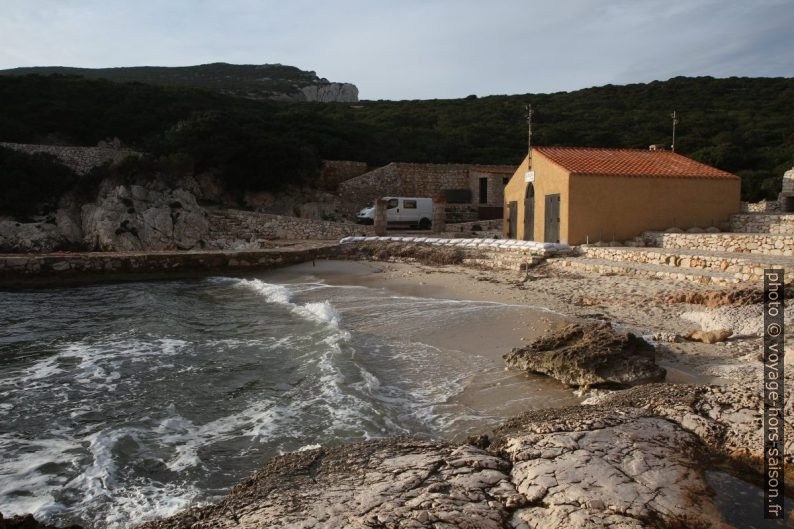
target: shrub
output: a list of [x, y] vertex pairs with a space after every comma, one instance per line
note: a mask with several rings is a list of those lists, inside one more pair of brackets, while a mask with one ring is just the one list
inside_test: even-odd
[[73, 187], [78, 179], [77, 174], [61, 163], [55, 156], [42, 153], [28, 154], [1, 147], [0, 148], [0, 213], [20, 219], [25, 219], [33, 215], [46, 213], [56, 208], [58, 200], [62, 194]]

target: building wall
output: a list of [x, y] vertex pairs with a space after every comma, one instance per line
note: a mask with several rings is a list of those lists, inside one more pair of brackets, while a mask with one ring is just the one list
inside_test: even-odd
[[[439, 195], [445, 190], [458, 189], [466, 189], [471, 191], [471, 206], [501, 207], [503, 203], [503, 182], [505, 166], [494, 166], [495, 173], [488, 172], [489, 166], [474, 166], [467, 164], [392, 163], [340, 183], [338, 187], [341, 198], [359, 208], [369, 203], [375, 198], [388, 195], [428, 197]], [[488, 201], [484, 204], [479, 204], [479, 180], [482, 176], [488, 179]]]
[[674, 226], [684, 229], [696, 227], [724, 226], [740, 207], [740, 179], [678, 178], [656, 178], [572, 175], [537, 151], [533, 153], [532, 168], [535, 172], [535, 191], [534, 232], [531, 237], [524, 233], [524, 200], [528, 184], [523, 181], [529, 165], [526, 158], [518, 168], [505, 189], [504, 236], [508, 233], [509, 211], [508, 202], [517, 201], [517, 239], [544, 241], [545, 195], [561, 194], [560, 215], [560, 242], [576, 245], [601, 240], [626, 240], [650, 230], [663, 230]]
[[524, 174], [529, 170], [529, 163], [526, 157], [514, 174], [504, 191], [505, 201], [504, 224], [503, 232], [506, 237], [509, 229], [509, 209], [507, 204], [512, 201], [516, 201], [518, 205], [517, 218], [517, 239], [528, 240], [544, 241], [545, 217], [545, 195], [560, 194], [560, 242], [569, 243], [569, 202], [568, 183], [569, 175], [566, 170], [553, 163], [540, 153], [533, 152], [532, 168], [535, 172], [534, 191], [535, 200], [533, 234], [524, 234], [525, 216], [525, 197], [529, 184], [525, 182]]
[[427, 164], [397, 163], [397, 169], [402, 181], [402, 193], [406, 196], [431, 197], [439, 194], [446, 189], [469, 189], [469, 166], [458, 164]]
[[649, 230], [664, 230], [671, 227], [682, 228], [724, 226], [740, 208], [740, 181], [738, 177], [734, 179], [632, 177], [572, 175], [570, 181], [570, 210], [565, 209], [563, 214], [569, 217], [568, 244], [580, 244], [599, 241], [626, 240]]
[[[505, 186], [503, 182], [505, 177], [511, 178], [513, 172], [506, 174], [503, 172], [489, 172], [483, 168], [470, 169], [469, 176], [469, 187], [472, 192], [472, 202], [480, 206], [493, 207], [502, 207], [504, 202], [504, 190]], [[480, 178], [487, 178], [487, 197], [485, 202], [480, 202]]]

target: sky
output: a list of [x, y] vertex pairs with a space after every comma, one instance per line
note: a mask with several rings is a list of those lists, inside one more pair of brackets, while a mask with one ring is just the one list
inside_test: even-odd
[[282, 63], [313, 71], [329, 80], [357, 84], [362, 99], [424, 99], [567, 91], [593, 86], [662, 80], [677, 76], [794, 76], [794, 0], [330, 0], [0, 0], [0, 69], [24, 66], [56, 66], [102, 67], [147, 65], [178, 66], [218, 62], [245, 64]]

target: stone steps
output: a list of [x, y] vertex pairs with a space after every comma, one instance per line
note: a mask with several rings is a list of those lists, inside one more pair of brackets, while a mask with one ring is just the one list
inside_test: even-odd
[[745, 233], [685, 233], [645, 232], [640, 238], [641, 242], [640, 246], [701, 251], [702, 250], [748, 254], [794, 256], [794, 234]]
[[682, 271], [701, 270], [707, 272], [721, 272], [733, 274], [739, 281], [762, 281], [764, 269], [777, 268], [785, 270], [789, 277], [794, 277], [794, 257], [702, 250], [650, 248], [594, 247], [580, 247], [579, 252], [582, 256], [589, 258], [643, 264], [654, 264], [677, 269]]
[[724, 285], [736, 284], [741, 280], [735, 274], [724, 272], [709, 271], [695, 268], [680, 269], [675, 267], [656, 264], [625, 262], [603, 259], [584, 257], [550, 259], [546, 261], [551, 267], [572, 271], [578, 271], [602, 274], [613, 274], [679, 281], [687, 281], [701, 284]]

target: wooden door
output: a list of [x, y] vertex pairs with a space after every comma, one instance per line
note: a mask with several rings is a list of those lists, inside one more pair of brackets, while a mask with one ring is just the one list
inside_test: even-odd
[[514, 239], [517, 235], [517, 202], [508, 202], [508, 238]]
[[529, 182], [525, 196], [524, 210], [524, 240], [534, 240], [534, 185]]
[[560, 194], [551, 194], [545, 196], [545, 218], [544, 241], [558, 243], [560, 242], [559, 230], [560, 226]]

